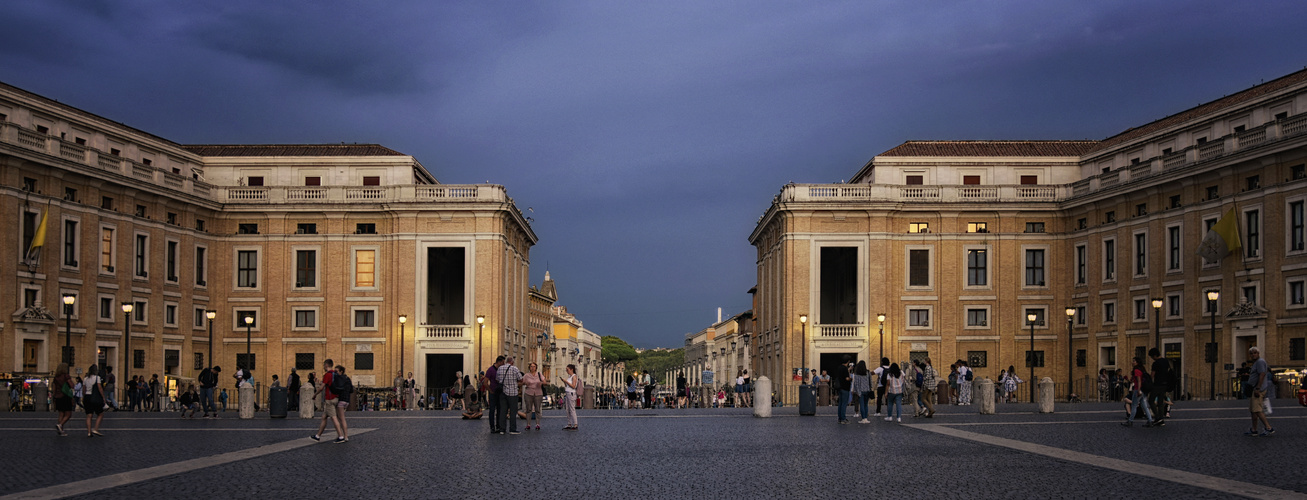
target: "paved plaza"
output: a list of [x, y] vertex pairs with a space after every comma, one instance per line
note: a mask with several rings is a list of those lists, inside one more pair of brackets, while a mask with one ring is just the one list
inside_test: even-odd
[[561, 411], [548, 411], [544, 430], [512, 435], [489, 435], [486, 420], [462, 421], [456, 412], [351, 412], [351, 442], [339, 444], [309, 440], [317, 421], [268, 419], [264, 413], [255, 419], [182, 420], [171, 414], [108, 413], [100, 437], [87, 439], [80, 412], [68, 427], [70, 437], [56, 437], [53, 414], [11, 413], [0, 415], [0, 434], [9, 464], [0, 473], [0, 498], [304, 498], [328, 494], [341, 498], [797, 498], [1307, 498], [1307, 409], [1282, 398], [1271, 418], [1278, 432], [1269, 438], [1244, 437], [1249, 418], [1243, 402], [1183, 402], [1164, 428], [1120, 427], [1122, 412], [1116, 404], [1059, 405], [1057, 414], [1037, 415], [1030, 404], [998, 405], [999, 415], [977, 416], [973, 407], [942, 407], [934, 419], [905, 418], [903, 423], [837, 424], [832, 407], [821, 408], [817, 417], [800, 417], [795, 408], [776, 408], [772, 419], [753, 418], [750, 409], [642, 410], [582, 410], [579, 432], [562, 431]]

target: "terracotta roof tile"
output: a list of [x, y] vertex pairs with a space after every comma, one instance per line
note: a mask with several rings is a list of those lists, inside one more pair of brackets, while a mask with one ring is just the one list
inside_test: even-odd
[[404, 154], [377, 144], [264, 144], [260, 145], [183, 145], [184, 149], [201, 156], [218, 157], [300, 157], [325, 156], [405, 156]]
[[908, 141], [879, 155], [885, 157], [931, 156], [956, 157], [968, 157], [991, 156], [1026, 157], [1078, 156], [1098, 146], [1099, 141], [1012, 141], [998, 140], [992, 141], [978, 140], [976, 141]]
[[1307, 81], [1307, 68], [1276, 79], [1198, 106], [1138, 127], [1131, 128], [1101, 141], [1098, 147], [1090, 152], [1102, 150], [1143, 137], [1161, 130], [1249, 101]]

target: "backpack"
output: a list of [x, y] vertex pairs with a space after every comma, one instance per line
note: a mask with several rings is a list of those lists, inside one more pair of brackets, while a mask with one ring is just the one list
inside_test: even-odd
[[924, 379], [924, 375], [921, 370], [917, 370], [915, 377], [915, 381], [914, 382], [917, 387], [922, 387]]
[[1148, 393], [1152, 391], [1153, 382], [1150, 374], [1145, 370], [1140, 369], [1141, 374], [1142, 372], [1141, 383], [1141, 389], [1143, 393]]
[[965, 380], [968, 381], [973, 381], [974, 377], [974, 371], [969, 369], [968, 369], [965, 375]]
[[339, 373], [332, 374], [331, 392], [337, 396], [341, 401], [348, 401], [350, 395], [353, 391], [352, 381], [346, 375]]

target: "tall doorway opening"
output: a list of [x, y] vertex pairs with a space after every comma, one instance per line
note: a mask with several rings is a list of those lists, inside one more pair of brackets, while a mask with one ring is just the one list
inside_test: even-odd
[[850, 352], [846, 353], [820, 353], [820, 364], [819, 369], [825, 371], [829, 374], [835, 367], [843, 362], [847, 355], [855, 364], [859, 359], [857, 353]]
[[[439, 390], [443, 391], [455, 385], [456, 381], [455, 374], [464, 369], [462, 354], [426, 354], [426, 387], [427, 391]], [[475, 376], [471, 377], [475, 384]]]
[[433, 247], [428, 249], [427, 276], [426, 325], [464, 325], [468, 324], [464, 315], [465, 285], [465, 249], [461, 247]]

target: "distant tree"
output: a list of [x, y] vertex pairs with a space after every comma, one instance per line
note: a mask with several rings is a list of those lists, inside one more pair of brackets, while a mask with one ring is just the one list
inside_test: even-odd
[[639, 355], [631, 345], [618, 337], [614, 336], [601, 336], [602, 358], [603, 362], [613, 362], [611, 363], [626, 362], [628, 370], [632, 369], [631, 362], [639, 359]]

